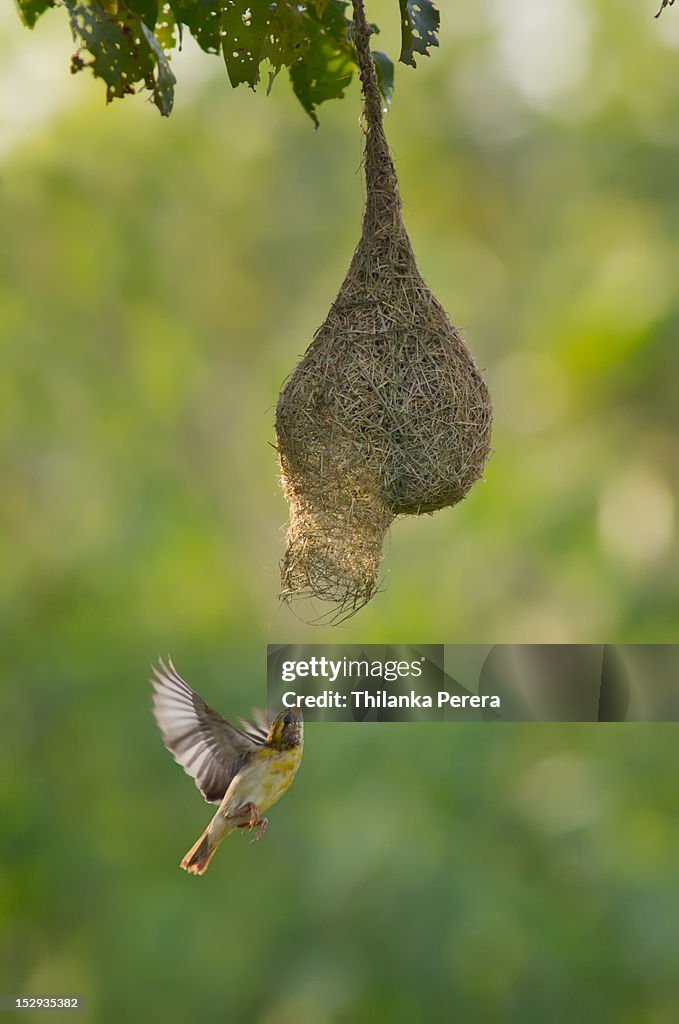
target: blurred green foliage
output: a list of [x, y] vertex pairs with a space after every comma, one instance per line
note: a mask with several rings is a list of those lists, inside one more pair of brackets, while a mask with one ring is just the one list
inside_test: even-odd
[[[286, 509], [277, 485], [272, 423], [277, 390], [325, 316], [358, 237], [362, 195], [356, 84], [313, 135], [290, 94], [252, 97], [203, 74], [187, 48], [183, 92], [169, 123], [137, 99], [102, 110], [98, 86], [59, 77], [69, 46], [58, 14], [47, 13], [34, 31], [3, 37], [0, 126], [0, 440], [2, 455], [2, 687], [0, 691], [0, 991], [84, 995], [90, 1002], [82, 1021], [207, 1019], [264, 1023], [442, 1020], [676, 1022], [679, 1000], [676, 966], [679, 835], [675, 727], [317, 725], [308, 728], [305, 762], [260, 845], [234, 835], [201, 881], [184, 876], [177, 864], [211, 812], [164, 750], [148, 710], [147, 664], [166, 651], [208, 700], [233, 718], [265, 699], [265, 642], [659, 642], [675, 640], [679, 595], [676, 519], [678, 448], [679, 20], [628, 0], [480, 3], [450, 3], [441, 50], [400, 88], [387, 120], [419, 264], [486, 370], [496, 404], [495, 451], [483, 484], [455, 511], [396, 523], [387, 555], [386, 591], [340, 629], [307, 625], [315, 610], [281, 608], [276, 597]], [[398, 43], [389, 3], [375, 1], [369, 12]], [[42, 54], [43, 68], [27, 73], [27, 51]], [[53, 91], [30, 89], [46, 68]]]

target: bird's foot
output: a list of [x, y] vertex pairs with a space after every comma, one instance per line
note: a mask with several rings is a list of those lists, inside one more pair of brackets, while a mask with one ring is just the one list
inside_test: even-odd
[[257, 829], [252, 841], [254, 842], [260, 839], [266, 830], [268, 825], [268, 819], [260, 816], [257, 806], [252, 802], [248, 802], [238, 807], [229, 817], [233, 819], [242, 819], [248, 817], [246, 821], [240, 821], [237, 825], [238, 828], [247, 828], [250, 832], [255, 828]]
[[268, 826], [268, 818], [264, 817], [254, 823], [251, 827], [257, 826], [257, 829], [253, 838], [250, 842], [255, 842], [262, 838]]
[[[252, 802], [247, 802], [236, 808], [229, 818], [236, 821], [238, 828], [247, 828], [250, 830], [257, 825], [260, 819], [259, 811], [256, 805]], [[244, 817], [248, 820], [243, 821]]]

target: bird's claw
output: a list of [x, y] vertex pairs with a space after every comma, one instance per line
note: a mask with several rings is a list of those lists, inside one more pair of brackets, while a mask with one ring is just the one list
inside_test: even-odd
[[265, 817], [254, 822], [249, 826], [251, 831], [253, 827], [257, 826], [256, 832], [251, 842], [255, 842], [262, 838], [268, 826], [268, 819]]
[[237, 828], [245, 828], [251, 831], [256, 828], [256, 832], [251, 842], [258, 841], [263, 835], [268, 825], [268, 819], [264, 817], [260, 817], [258, 808], [254, 803], [249, 802], [240, 806], [232, 816], [234, 818], [242, 818], [248, 815], [248, 820], [238, 824]]

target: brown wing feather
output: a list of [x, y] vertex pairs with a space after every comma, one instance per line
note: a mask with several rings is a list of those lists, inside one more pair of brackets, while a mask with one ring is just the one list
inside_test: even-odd
[[166, 746], [176, 760], [194, 780], [208, 802], [220, 803], [232, 780], [249, 755], [263, 745], [259, 730], [249, 729], [247, 734], [234, 727], [208, 705], [182, 678], [168, 657], [168, 664], [159, 658], [160, 668], [152, 667], [155, 678], [151, 680], [153, 688], [153, 712]]
[[245, 734], [256, 742], [262, 744], [266, 743], [273, 721], [273, 716], [258, 708], [252, 710], [252, 721], [240, 720], [241, 725]]

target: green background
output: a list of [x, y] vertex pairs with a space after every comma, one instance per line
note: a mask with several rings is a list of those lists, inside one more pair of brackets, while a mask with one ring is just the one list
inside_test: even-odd
[[[385, 551], [385, 592], [339, 629], [307, 625], [315, 609], [288, 610], [276, 600], [286, 509], [276, 478], [272, 423], [277, 390], [325, 316], [358, 237], [362, 197], [358, 89], [321, 110], [321, 130], [314, 134], [281, 75], [270, 97], [229, 90], [220, 61], [187, 51], [180, 59], [177, 109], [168, 121], [138, 97], [104, 108], [102, 83], [67, 75], [70, 44], [62, 11], [47, 15], [31, 35], [6, 4], [0, 16], [0, 442], [2, 446], [0, 772], [0, 990], [8, 994], [83, 994], [90, 1007], [79, 1019], [249, 1022], [586, 1021], [675, 1024], [679, 1014], [676, 962], [679, 840], [675, 726], [310, 725], [303, 768], [260, 845], [233, 835], [199, 881], [177, 867], [212, 812], [164, 750], [148, 710], [148, 662], [166, 651], [208, 700], [233, 718], [265, 700], [265, 643], [675, 642], [679, 589], [677, 531], [679, 324], [679, 12], [632, 0], [448, 1], [442, 12], [442, 47], [416, 71], [400, 68], [387, 126], [401, 177], [407, 221], [423, 272], [486, 369], [496, 407], [494, 454], [483, 482], [458, 509], [396, 523]], [[383, 25], [382, 49], [396, 53], [396, 4], [373, 0], [368, 13]]]

